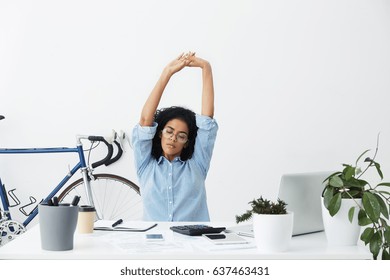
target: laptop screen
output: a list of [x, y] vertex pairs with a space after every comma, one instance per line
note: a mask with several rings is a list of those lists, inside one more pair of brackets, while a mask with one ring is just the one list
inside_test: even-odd
[[288, 211], [294, 212], [293, 235], [297, 235], [321, 231], [324, 229], [323, 225], [321, 205], [321, 197], [324, 186], [323, 180], [333, 173], [332, 171], [324, 171], [322, 172], [301, 173], [291, 174], [284, 174], [281, 179], [278, 197], [286, 202]]

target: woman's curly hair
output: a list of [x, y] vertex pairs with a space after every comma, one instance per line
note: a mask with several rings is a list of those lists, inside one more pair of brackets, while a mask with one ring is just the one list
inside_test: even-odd
[[192, 111], [183, 107], [175, 106], [171, 106], [173, 107], [163, 108], [156, 111], [154, 117], [154, 121], [158, 124], [156, 133], [153, 139], [152, 151], [151, 154], [157, 161], [163, 153], [160, 136], [163, 129], [170, 120], [174, 119], [178, 119], [184, 121], [187, 125], [189, 130], [188, 139], [187, 145], [183, 149], [180, 158], [184, 161], [191, 158], [193, 154], [195, 145], [195, 141], [197, 134], [198, 127], [196, 125], [196, 114]]

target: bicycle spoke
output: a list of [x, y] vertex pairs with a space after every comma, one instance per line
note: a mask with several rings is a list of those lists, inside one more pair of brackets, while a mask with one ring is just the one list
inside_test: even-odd
[[[98, 215], [101, 219], [114, 220], [121, 218], [128, 221], [135, 220], [140, 220], [142, 217], [142, 204], [138, 186], [124, 178], [115, 175], [105, 174], [94, 175], [95, 179], [91, 181], [91, 190], [96, 210]], [[86, 194], [82, 180], [80, 179], [68, 187], [59, 197], [61, 201], [66, 202], [70, 201], [76, 195], [80, 195], [81, 197], [80, 203], [86, 204]]]

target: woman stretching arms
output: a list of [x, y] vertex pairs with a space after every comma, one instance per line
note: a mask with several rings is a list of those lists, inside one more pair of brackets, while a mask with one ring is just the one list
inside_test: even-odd
[[[144, 220], [161, 221], [209, 221], [209, 216], [206, 197], [205, 182], [211, 159], [218, 128], [217, 122], [213, 119], [214, 111], [214, 92], [212, 70], [209, 62], [196, 56], [192, 52], [180, 56], [165, 67], [160, 77], [145, 103], [142, 111], [140, 120], [133, 130], [132, 138], [137, 174], [139, 179], [144, 208]], [[196, 67], [202, 69], [202, 107], [200, 116], [187, 108], [174, 106], [167, 108], [157, 109], [165, 88], [172, 76], [185, 67]]]

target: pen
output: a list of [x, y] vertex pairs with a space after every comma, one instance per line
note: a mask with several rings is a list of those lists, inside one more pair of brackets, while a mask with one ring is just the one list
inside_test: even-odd
[[73, 206], [77, 206], [77, 204], [78, 204], [80, 200], [80, 196], [78, 196], [76, 195], [73, 200], [71, 204]]
[[112, 226], [113, 228], [122, 223], [123, 221], [124, 220], [120, 219], [119, 220], [112, 224]]
[[53, 206], [53, 203], [51, 199], [50, 199], [48, 200], [47, 201], [47, 205], [49, 206]]
[[54, 206], [58, 206], [58, 201], [59, 203], [58, 199], [57, 195], [56, 197], [55, 195], [53, 198], [53, 204]]

